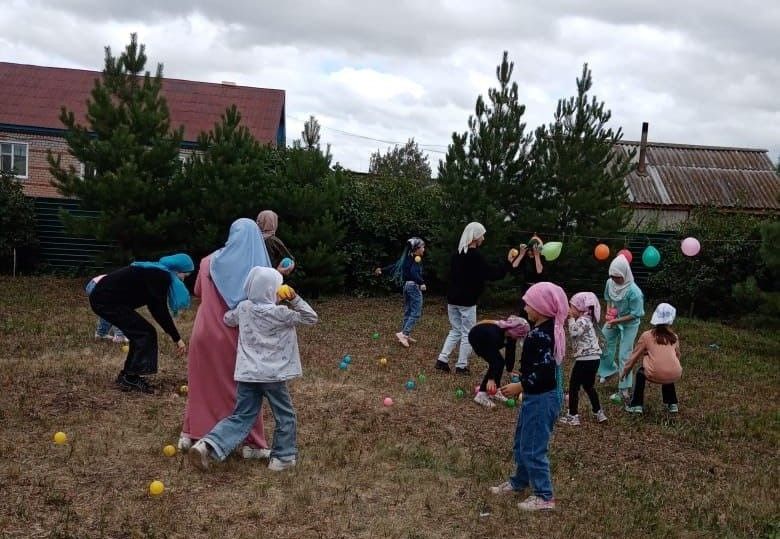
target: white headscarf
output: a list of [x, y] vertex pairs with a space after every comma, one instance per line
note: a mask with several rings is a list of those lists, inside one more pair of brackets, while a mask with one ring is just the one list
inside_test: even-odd
[[468, 247], [471, 242], [483, 236], [486, 232], [485, 226], [477, 222], [471, 222], [464, 229], [459, 242], [458, 251], [461, 253], [465, 253], [468, 251]]
[[[618, 255], [611, 263], [609, 269], [609, 273], [610, 277], [607, 282], [607, 293], [611, 301], [620, 301], [624, 298], [634, 281], [633, 275], [629, 264], [626, 258], [622, 255]], [[611, 277], [612, 276], [618, 276], [623, 278], [623, 284], [617, 285]]]
[[256, 266], [251, 269], [244, 283], [244, 288], [247, 298], [254, 303], [258, 305], [275, 305], [277, 301], [277, 291], [283, 282], [283, 277], [276, 269], [265, 267]]

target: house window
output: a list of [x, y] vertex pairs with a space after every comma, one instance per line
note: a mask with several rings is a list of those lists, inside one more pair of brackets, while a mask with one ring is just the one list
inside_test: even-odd
[[13, 174], [18, 177], [26, 178], [28, 175], [28, 145], [25, 143], [0, 142], [0, 172]]
[[96, 173], [94, 165], [90, 164], [86, 164], [81, 162], [80, 161], [79, 166], [78, 174], [81, 179], [93, 179]]

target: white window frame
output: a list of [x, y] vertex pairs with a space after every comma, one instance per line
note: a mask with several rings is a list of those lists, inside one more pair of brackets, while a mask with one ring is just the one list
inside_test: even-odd
[[11, 140], [0, 140], [0, 144], [11, 144], [11, 171], [7, 171], [9, 172], [13, 171], [14, 167], [14, 161], [15, 157], [14, 148], [15, 145], [21, 145], [25, 146], [25, 174], [23, 175], [13, 174], [14, 177], [20, 179], [29, 179], [29, 161], [30, 163], [29, 148], [30, 144], [26, 142], [19, 142]]

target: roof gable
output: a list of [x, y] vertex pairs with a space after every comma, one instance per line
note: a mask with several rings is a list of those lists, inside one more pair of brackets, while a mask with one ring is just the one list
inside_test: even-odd
[[[638, 205], [686, 207], [712, 205], [719, 207], [739, 207], [755, 210], [780, 211], [780, 178], [767, 154], [767, 150], [686, 145], [648, 142], [646, 148], [646, 174], [642, 175], [634, 169], [625, 179], [631, 203]], [[617, 147], [626, 153], [633, 149], [637, 150], [634, 162], [638, 160], [640, 142], [621, 141]]]
[[[184, 126], [184, 141], [195, 142], [200, 133], [209, 131], [231, 105], [236, 104], [242, 116], [242, 122], [259, 142], [276, 144], [279, 128], [284, 125], [285, 90], [259, 88], [164, 78], [162, 92], [168, 103], [172, 127]], [[100, 72], [84, 70], [37, 66], [0, 62], [0, 124], [52, 129], [64, 129], [59, 119], [60, 109], [64, 105], [74, 112], [79, 122], [86, 124], [86, 103], [94, 86], [94, 80], [102, 76]]]

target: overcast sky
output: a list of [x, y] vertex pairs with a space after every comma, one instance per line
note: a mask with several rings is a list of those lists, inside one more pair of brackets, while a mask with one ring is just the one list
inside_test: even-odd
[[371, 153], [390, 145], [370, 139], [402, 143], [412, 137], [428, 149], [433, 170], [444, 153], [454, 131], [465, 131], [477, 96], [495, 84], [495, 69], [504, 49], [510, 53], [529, 129], [551, 120], [558, 98], [571, 96], [584, 61], [593, 70], [594, 94], [612, 110], [612, 127], [622, 127], [627, 140], [639, 140], [642, 121], [648, 121], [650, 141], [769, 149], [774, 162], [780, 151], [780, 1], [689, 0], [642, 2], [615, 0], [505, 0], [382, 0], [278, 1], [244, 0], [0, 0], [0, 61], [102, 70], [104, 45], [119, 53], [134, 31], [147, 47], [151, 70], [162, 61], [165, 76], [210, 82], [233, 81], [242, 85], [285, 89], [288, 144], [300, 136], [303, 121], [312, 113], [321, 121], [323, 143], [331, 143], [334, 160], [353, 170], [366, 171]]

